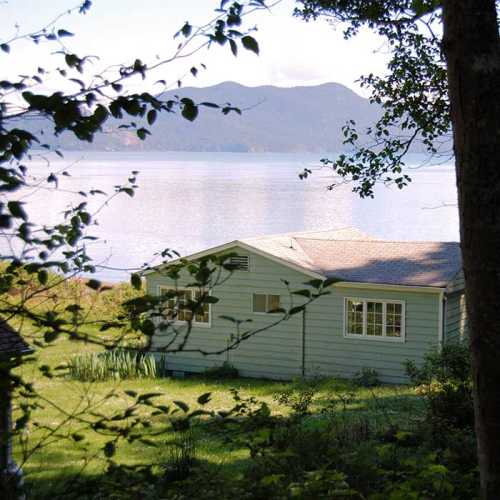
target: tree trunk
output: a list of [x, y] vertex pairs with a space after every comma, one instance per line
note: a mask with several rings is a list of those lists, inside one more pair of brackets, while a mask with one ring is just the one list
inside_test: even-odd
[[12, 473], [12, 460], [11, 421], [11, 404], [10, 381], [10, 376], [8, 370], [0, 369], [0, 491], [2, 494], [1, 498], [7, 500], [17, 498], [16, 491], [16, 484], [15, 477]]
[[482, 499], [500, 499], [500, 47], [495, 0], [443, 0], [443, 47], [447, 62], [457, 180], [461, 239], [474, 380], [475, 416]]

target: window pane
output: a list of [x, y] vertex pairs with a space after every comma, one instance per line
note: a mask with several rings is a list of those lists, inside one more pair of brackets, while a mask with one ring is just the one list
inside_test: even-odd
[[389, 303], [385, 306], [387, 307], [386, 324], [386, 335], [390, 337], [401, 337], [402, 333], [402, 304], [393, 303]]
[[[209, 304], [205, 303], [201, 304], [197, 303], [196, 306], [196, 312], [194, 321], [200, 323], [209, 323]], [[194, 300], [199, 302], [202, 294], [200, 290], [194, 290]]]
[[367, 302], [367, 335], [378, 336], [383, 336], [383, 303], [379, 302]]
[[363, 302], [359, 301], [347, 300], [347, 318], [348, 322], [347, 327], [347, 333], [350, 334], [363, 335]]
[[265, 313], [266, 311], [266, 295], [262, 294], [253, 294], [253, 312], [258, 312]]
[[268, 295], [268, 311], [272, 311], [277, 309], [280, 308], [280, 295]]
[[[176, 300], [177, 301], [176, 297], [172, 297], [163, 301], [160, 307], [162, 308], [161, 313], [168, 319], [173, 319], [175, 315]], [[160, 296], [164, 297], [172, 292], [172, 289], [169, 289], [161, 287], [160, 290]]]

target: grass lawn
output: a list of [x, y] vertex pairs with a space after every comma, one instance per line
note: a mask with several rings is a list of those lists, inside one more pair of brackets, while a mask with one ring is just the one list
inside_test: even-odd
[[[237, 388], [244, 397], [252, 396], [267, 403], [272, 413], [286, 416], [290, 410], [275, 401], [272, 395], [289, 387], [289, 383], [264, 380], [242, 379], [219, 381], [210, 380], [200, 376], [181, 379], [166, 378], [86, 383], [70, 380], [64, 377], [47, 378], [40, 375], [36, 366], [46, 364], [55, 367], [77, 353], [96, 348], [61, 339], [51, 347], [39, 351], [37, 364], [27, 364], [21, 368], [25, 379], [33, 380], [37, 389], [46, 399], [33, 413], [28, 433], [28, 448], [34, 446], [48, 432], [38, 427], [55, 427], [65, 419], [59, 408], [69, 413], [77, 412], [86, 405], [106, 414], [110, 414], [124, 408], [134, 400], [123, 391], [131, 390], [141, 393], [157, 392], [163, 395], [154, 400], [170, 406], [174, 400], [181, 400], [194, 409], [199, 407], [196, 401], [201, 394], [209, 392], [213, 395], [205, 408], [211, 410], [229, 410], [235, 405], [230, 389]], [[90, 476], [101, 473], [107, 464], [101, 448], [110, 438], [82, 428], [79, 422], [71, 422], [63, 427], [60, 433], [53, 436], [24, 463], [23, 468], [33, 498], [47, 494], [63, 481], [77, 473]], [[413, 418], [420, 413], [421, 402], [409, 387], [384, 386], [373, 389], [357, 388], [346, 403], [348, 412], [369, 414], [373, 420], [380, 420], [383, 425]], [[223, 432], [217, 432], [205, 422], [195, 426], [197, 458], [209, 466], [218, 467], [233, 473], [246, 465], [249, 455], [248, 449], [241, 444], [230, 443]], [[120, 463], [132, 464], [165, 463], [169, 455], [169, 444], [175, 436], [165, 415], [149, 418], [151, 432], [165, 430], [164, 434], [151, 438], [158, 446], [150, 446], [137, 442], [130, 444], [123, 442], [117, 448], [115, 459]], [[345, 395], [352, 391], [350, 382], [334, 379], [321, 380], [312, 408], [314, 419], [333, 397]], [[84, 435], [85, 439], [78, 442], [62, 437], [73, 432]], [[21, 445], [17, 442], [15, 448], [16, 461], [23, 462]], [[113, 397], [105, 398], [113, 390]]]

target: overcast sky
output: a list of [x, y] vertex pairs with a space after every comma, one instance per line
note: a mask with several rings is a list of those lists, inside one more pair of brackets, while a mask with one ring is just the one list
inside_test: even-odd
[[[172, 85], [192, 66], [204, 62], [208, 70], [200, 72], [196, 78], [190, 76], [182, 79], [185, 86], [206, 86], [230, 80], [250, 86], [271, 84], [281, 86], [313, 85], [328, 82], [341, 83], [360, 93], [360, 88], [354, 81], [362, 74], [383, 73], [387, 57], [381, 40], [367, 31], [354, 39], [345, 42], [340, 27], [334, 28], [324, 20], [308, 23], [292, 17], [294, 1], [283, 0], [272, 12], [259, 12], [246, 19], [249, 26], [258, 25], [258, 31], [254, 36], [260, 42], [261, 56], [242, 50], [237, 58], [233, 57], [228, 47], [215, 47], [198, 53], [189, 60], [166, 66], [152, 76], [153, 80], [164, 79]], [[202, 24], [212, 17], [218, 2], [213, 0], [94, 0], [91, 10], [85, 15], [73, 14], [60, 20], [58, 26], [75, 33], [75, 37], [65, 39], [67, 47], [79, 55], [95, 54], [101, 57], [95, 68], [113, 64], [131, 62], [137, 57], [150, 63], [173, 52], [178, 41], [173, 40], [173, 35], [187, 19], [193, 24]], [[78, 0], [8, 0], [0, 3], [0, 40], [5, 41], [15, 34], [17, 23], [21, 32], [29, 32], [45, 25], [60, 13], [78, 4]], [[54, 66], [61, 62], [49, 53], [58, 49], [56, 44], [36, 46], [30, 43], [20, 42], [12, 45], [10, 56], [0, 52], [0, 77], [11, 77], [15, 74], [32, 74], [38, 65]]]

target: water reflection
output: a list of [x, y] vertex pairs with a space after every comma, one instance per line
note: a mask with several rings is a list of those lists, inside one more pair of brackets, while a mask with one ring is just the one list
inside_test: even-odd
[[[98, 188], [111, 193], [114, 185], [122, 183], [132, 170], [139, 170], [139, 188], [134, 198], [119, 196], [98, 217], [99, 224], [92, 232], [104, 240], [92, 246], [91, 253], [96, 259], [117, 267], [133, 267], [149, 260], [153, 253], [166, 247], [173, 248], [184, 254], [236, 239], [263, 234], [322, 229], [352, 225], [382, 238], [396, 240], [458, 240], [458, 217], [456, 207], [430, 208], [457, 201], [454, 174], [451, 167], [430, 167], [412, 172], [414, 181], [405, 189], [378, 187], [375, 198], [361, 200], [345, 185], [328, 192], [325, 188], [331, 181], [326, 172], [318, 172], [305, 182], [298, 179], [298, 173], [319, 160], [315, 155], [243, 154], [219, 153], [85, 153], [85, 158], [70, 170], [72, 177], [61, 178], [58, 194], [40, 190], [26, 199], [35, 220], [54, 222], [60, 219], [60, 214], [71, 200], [81, 200], [61, 191], [65, 189], [76, 191]], [[40, 162], [32, 162], [31, 171], [41, 176], [61, 169], [83, 155], [79, 153], [67, 153], [64, 160], [54, 160], [49, 168]], [[109, 280], [120, 279], [125, 274], [111, 271], [101, 271], [100, 278]], [[90, 203], [96, 208], [97, 199]]]

